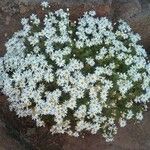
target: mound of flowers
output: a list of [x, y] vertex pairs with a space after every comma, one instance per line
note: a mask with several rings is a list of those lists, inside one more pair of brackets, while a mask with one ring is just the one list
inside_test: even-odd
[[31, 116], [36, 122], [37, 126], [42, 126], [49, 125], [51, 133], [66, 133], [72, 136], [78, 136], [87, 130], [92, 134], [101, 133], [104, 138], [108, 141], [112, 141], [114, 136], [117, 132], [118, 126], [124, 127], [128, 120], [141, 121], [143, 118], [143, 112], [147, 110], [147, 104], [150, 98], [150, 64], [146, 53], [143, 47], [139, 44], [140, 38], [139, 34], [134, 33], [127, 23], [120, 20], [114, 24], [105, 17], [99, 18], [94, 11], [85, 12], [84, 15], [75, 22], [69, 21], [69, 10], [65, 11], [61, 9], [51, 12], [47, 2], [42, 2], [42, 8], [45, 13], [44, 19], [39, 19], [37, 15], [33, 14], [28, 18], [23, 18], [21, 22], [23, 26], [21, 30], [17, 32], [10, 38], [6, 44], [6, 54], [0, 58], [0, 87], [2, 92], [8, 96], [8, 100], [10, 104], [10, 110], [14, 110], [19, 117]]

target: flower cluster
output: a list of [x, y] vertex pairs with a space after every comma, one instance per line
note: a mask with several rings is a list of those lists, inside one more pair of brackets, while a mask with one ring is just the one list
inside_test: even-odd
[[52, 133], [66, 133], [73, 136], [79, 136], [83, 131], [88, 131], [94, 134], [100, 132], [107, 141], [112, 141], [114, 136], [117, 132], [117, 123], [123, 128], [127, 123], [127, 121], [131, 119], [139, 121], [143, 119], [143, 113], [147, 108], [147, 104], [150, 98], [150, 64], [146, 53], [142, 46], [138, 44], [140, 36], [134, 33], [126, 22], [121, 20], [114, 24], [104, 17], [100, 18], [96, 17], [95, 11], [85, 12], [83, 16], [76, 22], [72, 23], [69, 19], [69, 11], [66, 12], [61, 9], [54, 12], [49, 11], [49, 7], [46, 1], [42, 3], [45, 16], [43, 20], [39, 18], [36, 14], [32, 14], [29, 18], [23, 18], [21, 22], [23, 26], [21, 30], [17, 32], [10, 38], [6, 44], [6, 52], [5, 56], [0, 58], [0, 87], [3, 93], [8, 96], [8, 100], [10, 103], [10, 110], [14, 110], [19, 117], [31, 116], [36, 122], [37, 126], [44, 126], [48, 124]]

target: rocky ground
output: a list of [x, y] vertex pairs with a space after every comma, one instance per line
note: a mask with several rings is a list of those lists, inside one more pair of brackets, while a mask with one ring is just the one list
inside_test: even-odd
[[18, 143], [20, 142], [10, 136], [7, 127], [6, 129], [6, 124], [2, 121], [0, 119], [0, 150], [25, 150], [23, 146], [20, 145], [22, 144]]
[[[115, 142], [109, 144], [105, 142], [103, 138], [99, 135], [85, 135], [85, 138], [74, 138], [64, 135], [58, 135], [52, 136], [46, 128], [36, 128], [34, 123], [28, 118], [18, 119], [14, 112], [9, 112], [8, 106], [7, 99], [4, 95], [0, 95], [0, 150], [66, 150], [130, 150], [150, 150], [150, 110], [144, 114], [144, 121], [140, 124], [135, 124], [132, 122], [125, 128], [120, 128], [117, 135], [115, 138]], [[93, 9], [96, 10], [98, 16], [106, 16], [114, 21], [120, 18], [125, 19], [132, 27], [132, 28], [142, 36], [142, 43], [147, 51], [150, 49], [150, 1], [148, 0], [83, 0], [49, 0], [51, 3], [51, 8], [53, 9], [64, 8], [69, 7], [71, 12], [71, 19], [75, 20], [82, 15], [84, 11]], [[4, 44], [14, 31], [17, 31], [20, 27], [19, 21], [22, 16], [27, 16], [33, 12], [35, 12], [42, 16], [41, 10], [37, 4], [40, 0], [1, 0], [0, 3], [0, 56], [3, 56], [5, 52], [5, 48]]]

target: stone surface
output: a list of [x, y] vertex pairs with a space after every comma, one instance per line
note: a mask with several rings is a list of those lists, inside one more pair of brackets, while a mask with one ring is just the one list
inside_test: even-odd
[[24, 3], [32, 4], [36, 4], [42, 2], [43, 1], [47, 1], [51, 3], [55, 3], [64, 4], [68, 6], [71, 5], [76, 5], [77, 3], [80, 4], [86, 4], [84, 3], [88, 4], [86, 3], [91, 4], [91, 3], [94, 4], [106, 4], [107, 2], [107, 4], [112, 2], [112, 0], [14, 0], [16, 1]]
[[148, 0], [114, 0], [111, 6], [113, 14], [113, 18], [115, 21], [119, 19], [120, 18], [126, 20], [130, 25], [133, 29], [133, 31], [134, 31], [140, 34], [142, 38], [142, 43], [146, 49], [149, 49], [150, 45], [150, 10], [149, 4], [150, 6], [150, 1]]
[[146, 49], [150, 49], [150, 9], [146, 9], [148, 10], [143, 10], [143, 12], [137, 15], [130, 20], [129, 21], [129, 22], [131, 26], [134, 30], [136, 32], [140, 34], [142, 38], [142, 43]]
[[121, 18], [125, 18], [129, 19], [131, 18], [142, 11], [141, 8], [142, 10], [140, 2], [137, 0], [116, 0], [112, 2], [112, 8], [114, 11], [114, 17], [116, 17], [116, 19]]
[[20, 146], [22, 145], [8, 134], [8, 131], [5, 126], [5, 123], [0, 120], [0, 150], [25, 150], [23, 146]]
[[21, 4], [20, 6], [19, 4], [19, 9], [21, 14], [24, 14], [28, 12], [29, 10], [28, 6]]

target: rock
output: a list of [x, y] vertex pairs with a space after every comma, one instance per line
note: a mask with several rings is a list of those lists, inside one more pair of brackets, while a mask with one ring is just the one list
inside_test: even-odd
[[36, 132], [36, 128], [28, 128], [26, 134], [26, 136], [30, 136]]
[[112, 9], [114, 12], [114, 18], [119, 19], [117, 18], [122, 18], [129, 19], [137, 14], [141, 12], [141, 5], [138, 0], [114, 0], [112, 3]]
[[146, 49], [150, 47], [150, 12], [150, 7], [149, 9], [148, 4], [150, 4], [150, 2], [147, 1], [149, 0], [114, 0], [111, 6], [113, 14], [113, 20], [115, 20], [115, 21], [121, 18], [122, 19], [128, 22], [131, 27], [132, 27], [133, 31], [134, 31], [140, 34], [142, 39], [142, 43]]
[[150, 8], [150, 1], [148, 0], [139, 0], [140, 3], [142, 7], [142, 9], [146, 9]]
[[150, 49], [150, 9], [148, 10], [149, 9], [145, 10], [141, 13], [137, 15], [130, 20], [128, 21], [131, 26], [134, 30], [134, 31], [139, 33], [141, 35], [142, 43], [144, 46], [146, 50]]
[[[85, 0], [87, 1], [83, 0], [77, 0], [79, 1], [75, 0], [45, 0], [51, 3], [56, 3], [69, 6], [70, 5], [85, 4], [94, 4], [92, 3], [97, 4], [104, 4], [109, 3], [113, 0]], [[20, 1], [23, 3], [34, 4], [41, 3], [41, 0], [17, 0]]]
[[23, 146], [21, 146], [21, 144], [17, 141], [8, 135], [8, 132], [5, 126], [5, 123], [0, 120], [0, 150], [25, 150]]
[[28, 7], [24, 5], [20, 4], [22, 5], [19, 5], [20, 13], [23, 14], [24, 14], [29, 11]]
[[9, 35], [6, 33], [3, 35], [6, 37]]
[[8, 25], [9, 25], [9, 24], [11, 20], [11, 16], [6, 16], [6, 19], [5, 24]]
[[111, 14], [111, 5], [110, 4], [107, 4], [103, 5], [95, 6], [95, 9], [98, 16], [110, 16]]
[[11, 1], [13, 0], [3, 0], [1, 1], [0, 2], [0, 9], [4, 12], [10, 14], [8, 15], [12, 15], [18, 12], [19, 11], [17, 2], [16, 1], [16, 0]]
[[105, 4], [101, 5], [96, 5], [92, 4], [94, 5], [90, 5], [86, 4], [88, 5], [82, 4], [78, 5], [72, 5], [68, 8], [70, 8], [70, 19], [72, 20], [76, 20], [83, 15], [85, 11], [95, 10], [98, 17], [99, 16], [109, 16], [111, 11], [111, 9], [110, 5]]

